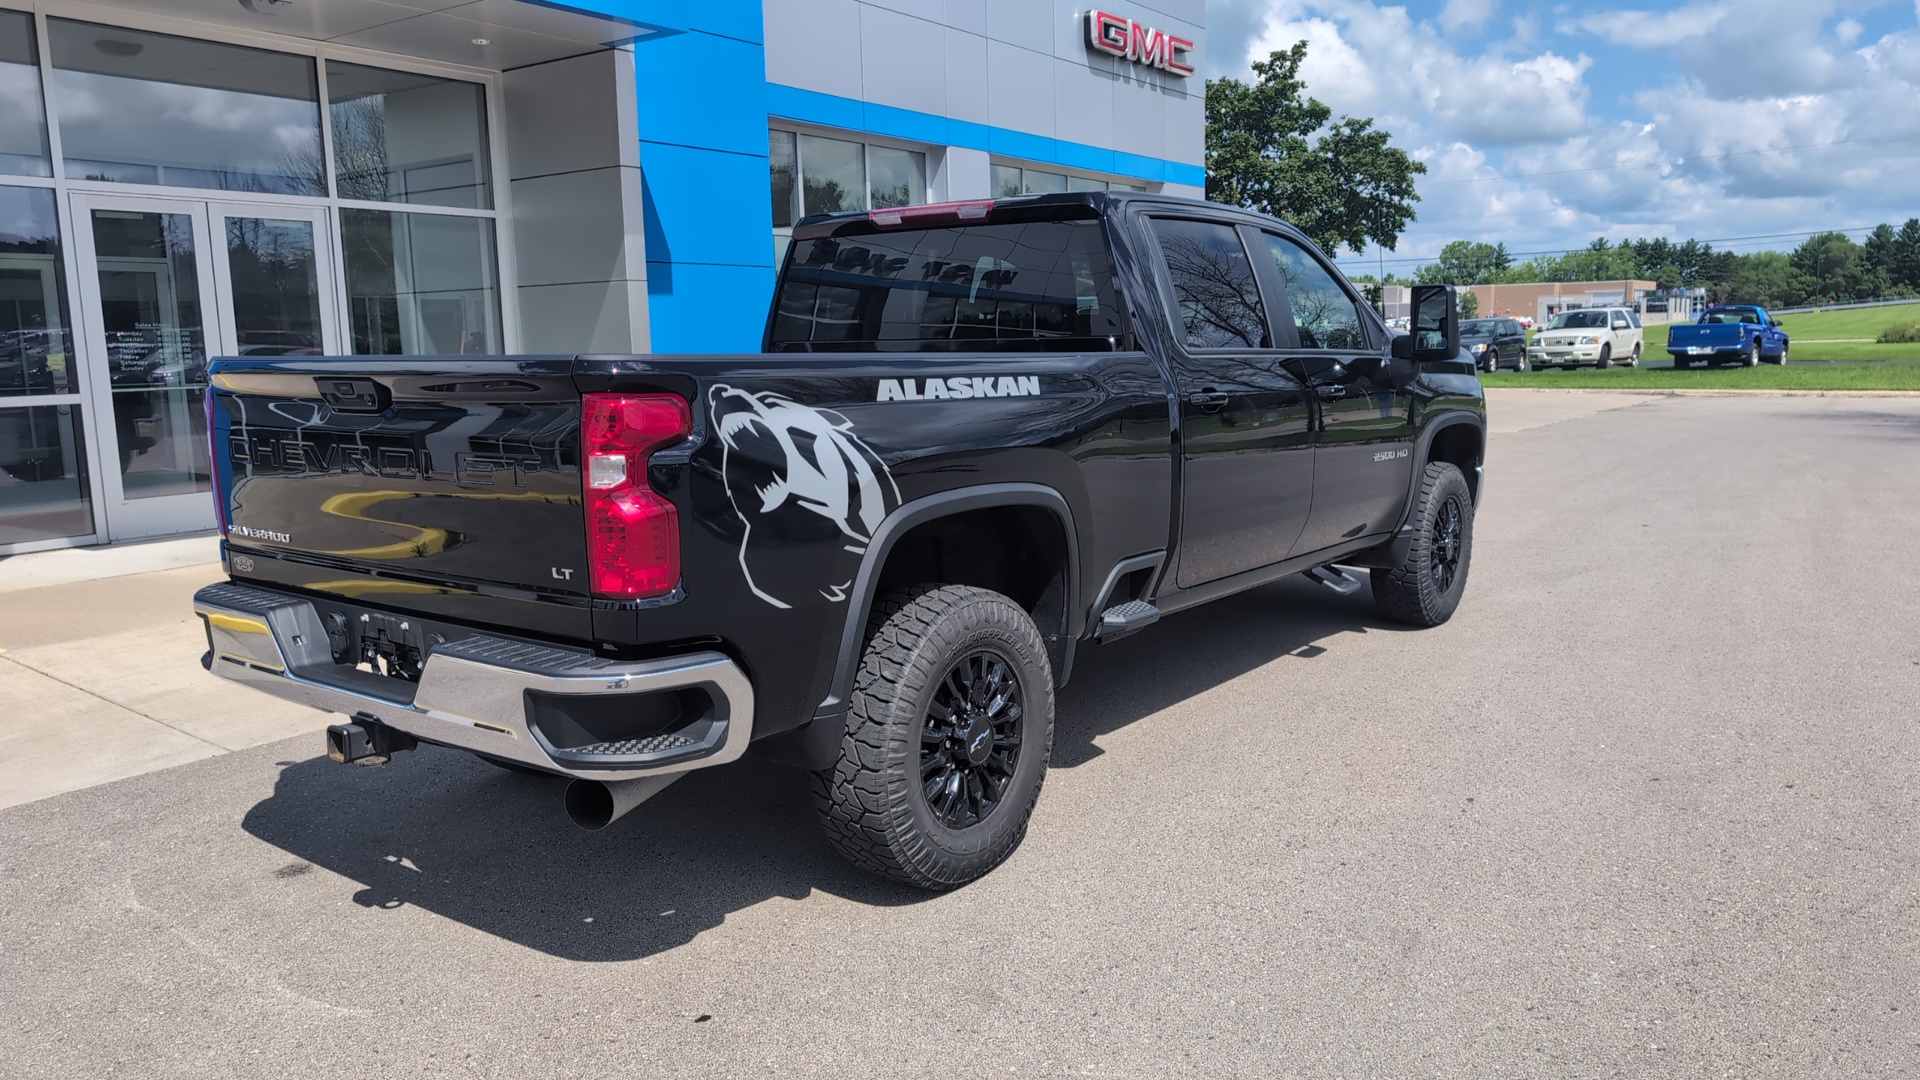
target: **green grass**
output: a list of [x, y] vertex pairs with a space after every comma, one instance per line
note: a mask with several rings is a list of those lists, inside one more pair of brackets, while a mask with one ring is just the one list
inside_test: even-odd
[[1867, 364], [1839, 366], [1790, 364], [1785, 366], [1763, 364], [1754, 368], [1689, 369], [1615, 368], [1607, 370], [1547, 371], [1528, 373], [1504, 372], [1480, 376], [1487, 387], [1556, 388], [1642, 390], [1691, 389], [1804, 390], [1889, 390], [1920, 391], [1920, 365], [1895, 365]]

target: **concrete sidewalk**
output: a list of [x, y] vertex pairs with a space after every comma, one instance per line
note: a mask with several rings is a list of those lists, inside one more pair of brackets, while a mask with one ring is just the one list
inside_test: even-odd
[[329, 715], [238, 687], [205, 673], [198, 660], [207, 647], [200, 622], [191, 612], [191, 596], [198, 588], [224, 578], [215, 538], [199, 538], [50, 552], [0, 559], [0, 703], [0, 808], [323, 729]]

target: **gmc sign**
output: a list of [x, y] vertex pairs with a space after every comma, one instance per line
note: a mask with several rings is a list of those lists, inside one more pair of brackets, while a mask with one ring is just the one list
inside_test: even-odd
[[1194, 48], [1193, 42], [1148, 27], [1121, 16], [1095, 9], [1087, 14], [1089, 47], [1099, 52], [1170, 72], [1183, 77], [1191, 77], [1196, 69], [1187, 61]]

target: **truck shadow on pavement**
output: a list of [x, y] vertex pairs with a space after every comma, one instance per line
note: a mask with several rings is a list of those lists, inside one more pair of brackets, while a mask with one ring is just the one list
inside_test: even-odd
[[[734, 913], [774, 898], [802, 900], [817, 889], [864, 905], [889, 906], [932, 901], [933, 895], [872, 878], [838, 859], [815, 825], [806, 774], [749, 757], [731, 766], [693, 773], [601, 833], [583, 833], [568, 823], [560, 802], [566, 781], [508, 773], [462, 753], [426, 746], [379, 768], [342, 767], [319, 757], [285, 766], [270, 797], [250, 808], [244, 830], [302, 860], [275, 872], [282, 877], [301, 876], [315, 865], [362, 884], [353, 901], [370, 910], [412, 906], [558, 958], [595, 962], [639, 959], [687, 944]], [[1053, 766], [1068, 769], [1100, 756], [1094, 740], [1283, 656], [1313, 657], [1328, 650], [1315, 642], [1384, 628], [1366, 594], [1342, 598], [1308, 582], [1288, 581], [1208, 605], [1123, 642], [1085, 649], [1059, 703]]]

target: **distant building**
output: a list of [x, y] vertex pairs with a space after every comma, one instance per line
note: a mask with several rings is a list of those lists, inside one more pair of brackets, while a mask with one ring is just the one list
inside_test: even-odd
[[[1656, 292], [1674, 320], [1690, 316], [1691, 298], [1683, 295], [1670, 297], [1651, 280], [1617, 280], [1611, 281], [1478, 285], [1467, 288], [1477, 297], [1479, 315], [1485, 316], [1501, 315], [1532, 318], [1542, 323], [1560, 311], [1576, 308], [1607, 306], [1628, 306], [1646, 315]], [[1388, 286], [1382, 294], [1386, 317], [1391, 319], [1409, 315], [1410, 289], [1404, 286]]]

